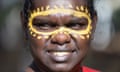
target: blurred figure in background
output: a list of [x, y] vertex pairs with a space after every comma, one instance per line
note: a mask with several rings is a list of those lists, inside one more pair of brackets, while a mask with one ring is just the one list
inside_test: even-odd
[[[23, 63], [26, 59], [22, 57], [24, 56], [22, 54], [24, 53], [23, 50], [24, 47], [22, 43], [23, 43], [22, 34], [21, 24], [20, 19], [20, 12], [21, 8], [20, 8], [22, 1], [23, 0], [9, 0], [11, 1], [5, 0], [1, 0], [0, 5], [1, 5], [0, 8], [0, 57], [1, 55], [0, 62], [0, 72], [17, 72], [19, 71], [19, 67], [23, 67], [24, 65], [24, 63]], [[25, 57], [27, 58], [29, 56]]]
[[89, 65], [93, 67], [99, 68], [104, 72], [119, 72], [120, 70], [119, 68], [120, 64], [119, 59], [120, 61], [120, 24], [119, 26], [120, 20], [119, 22], [120, 14], [120, 0], [95, 0], [95, 5], [98, 15], [98, 20], [97, 29], [95, 33], [95, 37], [92, 44], [93, 49], [90, 53], [90, 54], [86, 60], [88, 62], [87, 65]]
[[98, 24], [96, 26], [96, 30], [94, 36], [94, 38], [92, 42], [94, 42], [92, 44], [94, 49], [98, 51], [102, 51], [106, 50], [106, 49], [109, 44], [111, 40], [112, 34], [113, 34], [111, 29], [114, 28], [112, 24], [112, 15], [113, 11], [111, 7], [112, 7], [111, 4], [110, 0], [104, 0], [106, 1], [100, 0], [95, 0], [95, 5], [98, 15]]

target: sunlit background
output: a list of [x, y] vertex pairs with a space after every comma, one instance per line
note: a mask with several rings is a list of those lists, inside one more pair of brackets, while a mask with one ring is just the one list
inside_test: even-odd
[[[84, 61], [84, 64], [91, 67], [102, 71], [103, 72], [120, 72], [120, 0], [95, 0], [95, 6], [98, 13], [98, 23], [96, 27], [96, 30], [94, 35], [94, 39], [92, 40], [91, 47], [92, 49], [88, 52], [88, 56], [87, 57]], [[27, 43], [25, 43], [24, 33], [23, 32], [20, 19], [20, 10], [22, 9], [23, 3], [24, 0], [1, 0], [0, 5], [0, 72], [23, 72], [24, 69], [31, 63], [32, 59], [32, 58], [29, 52], [29, 47], [28, 49]]]

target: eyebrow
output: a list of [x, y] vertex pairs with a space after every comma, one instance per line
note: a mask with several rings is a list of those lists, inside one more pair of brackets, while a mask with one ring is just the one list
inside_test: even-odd
[[72, 17], [70, 21], [68, 22], [71, 23], [83, 23], [87, 24], [88, 23], [88, 19], [84, 17], [78, 18], [80, 17]]
[[40, 17], [42, 16], [38, 16], [34, 18], [33, 21], [34, 22], [51, 22], [49, 18], [44, 16]]
[[[88, 19], [84, 17], [78, 18], [80, 17], [69, 16], [71, 17], [69, 21], [64, 24], [66, 25], [70, 23], [81, 23], [88, 24]], [[54, 23], [56, 22], [52, 22], [48, 16], [47, 17], [43, 16], [42, 17], [38, 16], [39, 17], [35, 17], [33, 20], [33, 23], [41, 23], [39, 22], [44, 23], [56, 24]]]

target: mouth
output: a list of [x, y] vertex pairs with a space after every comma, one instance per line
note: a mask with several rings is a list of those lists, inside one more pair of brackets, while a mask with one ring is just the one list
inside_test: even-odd
[[61, 57], [66, 56], [67, 56], [71, 53], [69, 52], [53, 52], [52, 54], [55, 56]]
[[76, 50], [52, 50], [47, 52], [51, 59], [56, 62], [61, 62], [59, 63], [63, 62], [66, 62], [67, 61], [74, 55], [75, 51]]

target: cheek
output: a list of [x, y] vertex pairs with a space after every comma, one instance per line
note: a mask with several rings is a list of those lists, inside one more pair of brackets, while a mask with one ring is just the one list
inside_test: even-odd
[[44, 38], [40, 39], [40, 40], [32, 37], [31, 36], [29, 40], [30, 42], [30, 48], [35, 51], [37, 52], [38, 51], [42, 51], [40, 50], [44, 49], [45, 45], [45, 41], [46, 41]]
[[[89, 43], [90, 39], [85, 36], [80, 37], [82, 36], [80, 35], [75, 35], [77, 36], [73, 35], [73, 37], [76, 43], [76, 45], [78, 48], [78, 49], [82, 51], [83, 50], [87, 50], [89, 46]], [[84, 38], [83, 39], [83, 37], [84, 37]]]
[[83, 58], [85, 57], [88, 51], [89, 47], [89, 39], [84, 39], [84, 40], [80, 38], [77, 42], [79, 43], [77, 43], [78, 45], [79, 51], [80, 53], [80, 57]]
[[35, 38], [32, 37], [29, 39], [30, 43], [30, 50], [32, 55], [35, 60], [41, 60], [45, 58], [45, 55], [43, 55], [45, 51], [45, 46], [46, 46], [45, 42], [46, 44], [46, 39], [43, 38], [39, 40]]
[[89, 41], [87, 40], [81, 40], [81, 38], [78, 42], [78, 49], [79, 47], [80, 51], [85, 52], [88, 50], [89, 46]]

